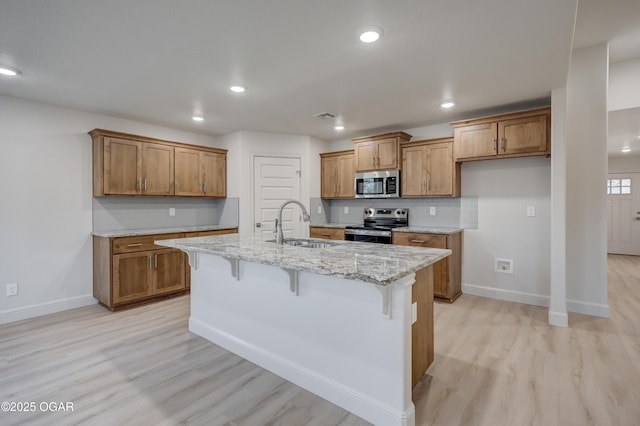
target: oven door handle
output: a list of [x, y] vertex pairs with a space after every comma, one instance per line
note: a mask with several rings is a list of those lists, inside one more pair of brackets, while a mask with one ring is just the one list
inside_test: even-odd
[[391, 231], [371, 230], [361, 230], [345, 229], [345, 235], [355, 235], [372, 236], [391, 237]]

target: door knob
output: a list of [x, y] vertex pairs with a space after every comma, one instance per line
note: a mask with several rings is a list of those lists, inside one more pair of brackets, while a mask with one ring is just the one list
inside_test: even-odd
[[255, 224], [256, 228], [260, 228], [261, 227], [261, 223], [259, 222]]

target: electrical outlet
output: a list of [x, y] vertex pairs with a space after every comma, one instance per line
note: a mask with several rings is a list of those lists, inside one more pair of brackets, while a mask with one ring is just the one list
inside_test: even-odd
[[429, 209], [429, 213], [431, 216], [435, 216], [436, 214], [436, 207], [430, 207]]
[[535, 217], [536, 215], [536, 210], [535, 206], [527, 206], [527, 216], [530, 217]]
[[169, 208], [169, 216], [175, 216], [175, 208]]
[[344, 214], [349, 214], [349, 208], [350, 207], [346, 206], [344, 208]]
[[322, 207], [320, 206], [318, 206], [317, 210], [317, 214], [320, 215], [322, 214]]
[[7, 297], [16, 296], [18, 295], [18, 284], [16, 283], [10, 283], [6, 285], [6, 295]]

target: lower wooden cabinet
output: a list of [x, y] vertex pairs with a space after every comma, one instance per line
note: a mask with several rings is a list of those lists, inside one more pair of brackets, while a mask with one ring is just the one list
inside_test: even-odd
[[434, 299], [451, 303], [461, 295], [461, 263], [462, 241], [462, 232], [449, 235], [420, 233], [400, 232], [393, 232], [393, 244], [421, 247], [437, 248], [448, 249], [452, 250], [452, 255], [438, 262], [433, 265], [433, 277]]
[[183, 294], [189, 291], [190, 271], [186, 254], [180, 250], [155, 245], [152, 241], [167, 239], [237, 233], [237, 227], [229, 229], [183, 233], [162, 234], [126, 237], [93, 237], [94, 255], [94, 295], [100, 303], [112, 310], [119, 310], [155, 301], [162, 298]]
[[310, 238], [320, 238], [334, 240], [344, 240], [345, 236], [344, 229], [342, 228], [321, 227], [317, 226], [312, 226], [309, 228]]

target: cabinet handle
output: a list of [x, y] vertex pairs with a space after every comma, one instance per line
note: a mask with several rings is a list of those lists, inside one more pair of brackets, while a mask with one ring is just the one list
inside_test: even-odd
[[336, 195], [339, 194], [340, 190], [340, 187], [338, 183], [336, 186]]
[[411, 243], [423, 243], [426, 241], [422, 240], [410, 240]]
[[376, 157], [376, 166], [379, 167], [380, 167], [380, 157]]
[[149, 261], [149, 268], [152, 269], [152, 257], [150, 256], [148, 257]]
[[338, 194], [337, 193], [337, 183], [334, 183], [334, 195]]
[[493, 139], [494, 145], [494, 150], [497, 154], [498, 149], [497, 140], [497, 138], [495, 138]]
[[144, 181], [144, 192], [148, 191], [147, 190], [147, 180], [145, 176]]
[[154, 254], [154, 268], [157, 269], [157, 262], [158, 264], [157, 258], [157, 254]]
[[199, 191], [200, 193], [203, 192], [202, 189], [203, 184], [201, 183], [199, 183]]
[[142, 243], [135, 243], [131, 244], [128, 244], [127, 247], [135, 247], [142, 246]]
[[206, 182], [204, 182], [203, 185], [203, 193], [206, 193]]
[[372, 157], [371, 159], [372, 167], [375, 168], [375, 157]]
[[502, 151], [505, 152], [506, 152], [506, 139], [504, 136], [502, 139]]

